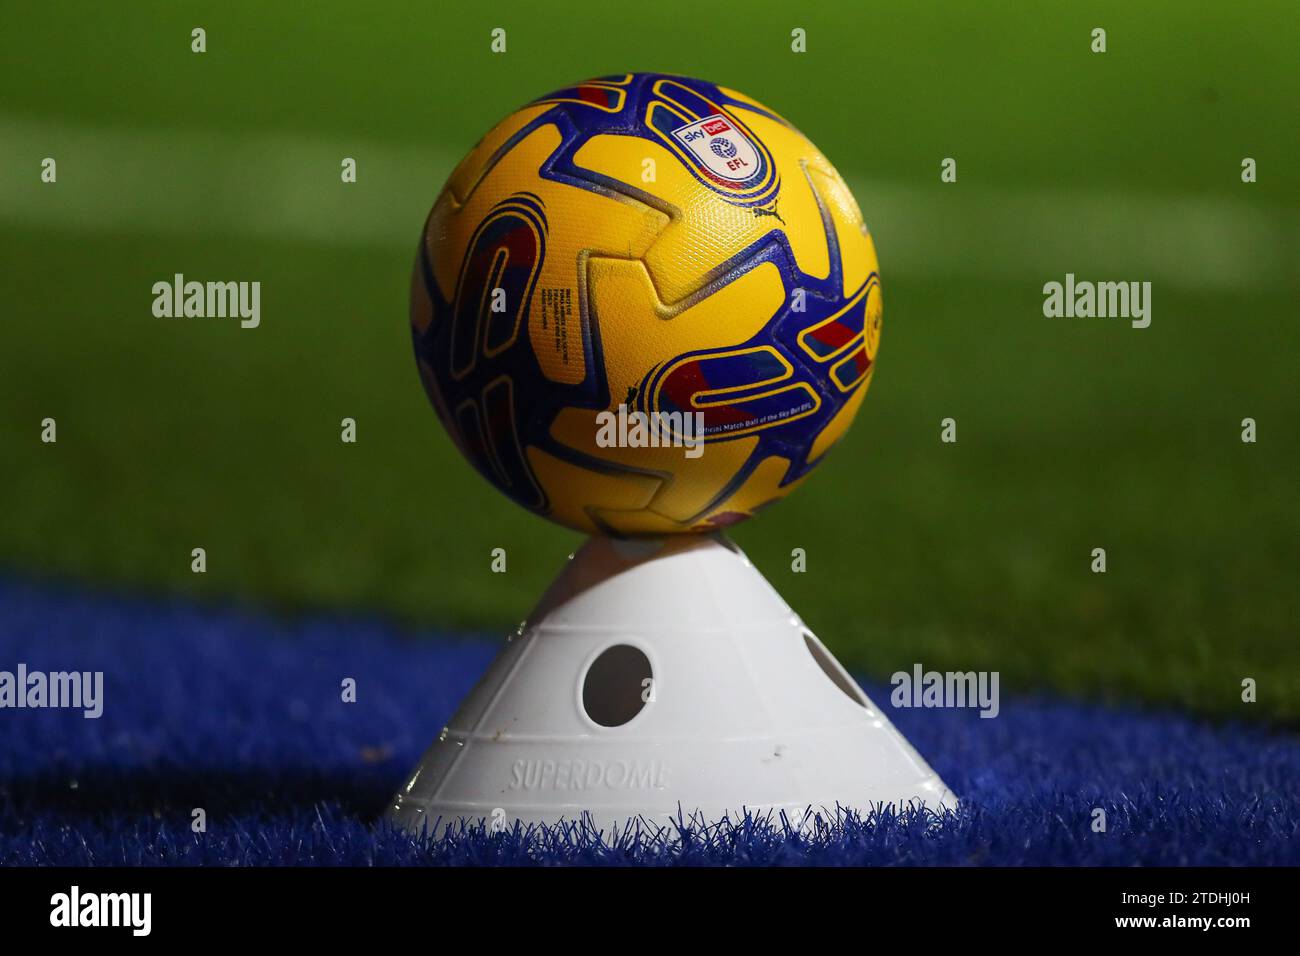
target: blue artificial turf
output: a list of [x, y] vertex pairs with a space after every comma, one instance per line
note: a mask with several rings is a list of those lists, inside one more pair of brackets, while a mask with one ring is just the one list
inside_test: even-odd
[[[105, 671], [105, 713], [96, 721], [68, 711], [0, 710], [0, 864], [356, 864], [694, 863], [709, 864], [1040, 864], [1149, 865], [1300, 864], [1300, 743], [1295, 736], [1244, 725], [1216, 726], [1170, 714], [1123, 711], [1041, 697], [1004, 698], [998, 719], [981, 719], [972, 711], [892, 711], [891, 717], [965, 802], [956, 816], [848, 816], [818, 833], [795, 835], [773, 820], [608, 837], [573, 827], [491, 834], [476, 826], [435, 841], [417, 841], [377, 823], [379, 811], [495, 652], [491, 640], [435, 640], [364, 618], [277, 618], [245, 611], [92, 595], [7, 581], [0, 584], [0, 669]], [[1094, 834], [1089, 827], [1095, 806], [1108, 812], [1108, 832]], [[340, 702], [340, 681], [356, 678], [358, 702]], [[206, 810], [207, 833], [191, 832], [191, 810]], [[887, 688], [866, 686], [878, 704], [887, 702]]]

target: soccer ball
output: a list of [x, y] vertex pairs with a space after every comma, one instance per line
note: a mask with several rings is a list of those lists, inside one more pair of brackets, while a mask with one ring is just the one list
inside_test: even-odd
[[830, 162], [786, 119], [735, 90], [680, 76], [642, 73], [603, 77], [543, 97], [511, 114], [488, 133], [454, 170], [428, 216], [412, 277], [411, 324], [417, 363], [426, 393], [459, 449], [488, 480], [519, 504], [560, 523], [592, 534], [639, 535], [714, 531], [746, 518], [799, 485], [850, 425], [872, 376], [880, 332], [881, 302], [875, 250], [853, 196]]

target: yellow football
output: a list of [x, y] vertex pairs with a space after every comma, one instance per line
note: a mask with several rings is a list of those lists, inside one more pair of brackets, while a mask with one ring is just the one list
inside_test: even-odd
[[717, 530], [749, 516], [798, 485], [850, 425], [872, 376], [880, 332], [881, 294], [875, 250], [855, 200], [834, 167], [801, 132], [773, 111], [735, 90], [680, 76], [640, 73], [596, 79], [543, 97], [511, 114], [488, 133], [454, 170], [428, 216], [413, 275], [410, 318], [418, 368], [428, 396], [461, 452], [498, 489], [537, 514], [589, 533], [638, 535]]

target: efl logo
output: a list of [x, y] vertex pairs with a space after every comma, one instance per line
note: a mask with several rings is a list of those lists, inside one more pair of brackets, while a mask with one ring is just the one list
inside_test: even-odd
[[740, 183], [753, 177], [761, 171], [758, 151], [749, 138], [718, 113], [678, 128], [671, 134], [687, 148], [706, 173], [727, 183]]

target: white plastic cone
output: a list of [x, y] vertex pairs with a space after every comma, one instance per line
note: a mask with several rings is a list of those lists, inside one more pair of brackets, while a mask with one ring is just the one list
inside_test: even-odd
[[797, 822], [807, 807], [834, 813], [836, 805], [864, 810], [884, 804], [955, 808], [955, 796], [837, 663], [739, 550], [723, 538], [693, 536], [651, 541], [589, 540], [571, 559], [525, 625], [507, 644], [394, 798], [391, 819], [411, 831], [434, 830], [436, 821], [543, 822], [589, 818], [602, 829], [642, 817], [657, 824], [698, 811], [709, 822], [747, 812], [784, 811]]

